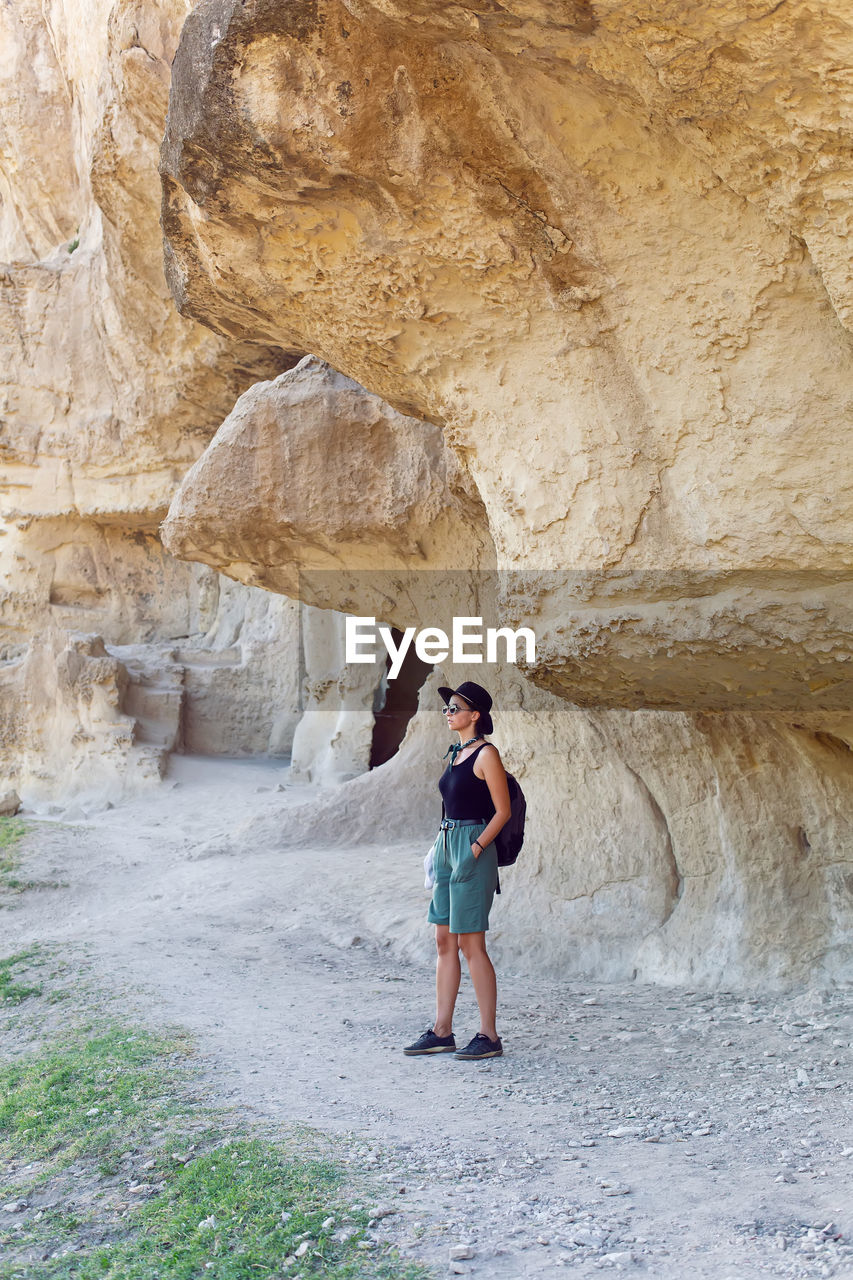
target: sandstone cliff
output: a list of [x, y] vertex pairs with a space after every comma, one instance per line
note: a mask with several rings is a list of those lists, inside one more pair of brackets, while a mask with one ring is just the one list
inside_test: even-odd
[[221, 333], [247, 335], [313, 352], [401, 409], [438, 424], [479, 490], [500, 569], [585, 574], [566, 590], [525, 578], [521, 610], [536, 612], [543, 646], [536, 680], [573, 699], [624, 705], [835, 709], [849, 705], [851, 511], [849, 254], [844, 250], [849, 199], [849, 80], [839, 70], [853, 40], [846, 6], [801, 3], [716, 6], [517, 3], [482, 5], [203, 0], [188, 19], [177, 54], [163, 161], [168, 276], [179, 307]]
[[[356, 428], [340, 443], [329, 427], [326, 470], [334, 482], [393, 466], [401, 511], [366, 501], [337, 540], [338, 513], [313, 499], [315, 467], [294, 403], [316, 374], [300, 369], [242, 401], [176, 495], [165, 530], [172, 550], [288, 592], [296, 569], [333, 606], [372, 612], [384, 593], [386, 621], [426, 625], [440, 599], [460, 605], [485, 567], [498, 569], [490, 601], [500, 620], [536, 626], [540, 649], [526, 677], [558, 697], [536, 694], [511, 671], [492, 677], [507, 706], [497, 736], [536, 794], [535, 846], [512, 907], [523, 942], [574, 966], [668, 977], [850, 972], [852, 771], [850, 441], [849, 82], [841, 70], [853, 46], [853, 29], [843, 5], [718, 5], [492, 4], [202, 2], [187, 21], [176, 57], [162, 165], [168, 278], [181, 311], [220, 331], [311, 351], [407, 415], [439, 427], [484, 514], [470, 516], [443, 593], [425, 571], [452, 567], [427, 506], [446, 461], [413, 486], [401, 454], [418, 459], [434, 438], [390, 417], [401, 453]], [[400, 588], [377, 576], [353, 585], [369, 547]], [[420, 567], [401, 557], [400, 530], [419, 547]], [[548, 921], [547, 938], [530, 939], [530, 920]], [[353, 805], [380, 794], [354, 782]]]
[[[297, 673], [273, 675], [282, 642], [269, 649], [273, 687], [286, 692], [290, 723], [287, 733], [257, 712], [265, 702], [263, 664], [249, 676], [246, 654], [260, 649], [270, 611], [288, 629], [285, 652], [295, 640], [294, 607], [266, 597], [259, 603], [206, 570], [178, 563], [164, 551], [156, 531], [176, 486], [239, 394], [259, 376], [279, 372], [293, 360], [278, 348], [220, 338], [176, 313], [163, 278], [156, 167], [168, 100], [171, 62], [188, 5], [182, 1], [42, 4], [28, 1], [0, 13], [1, 74], [0, 273], [0, 492], [2, 499], [0, 774], [30, 802], [110, 795], [157, 780], [171, 746], [211, 744], [209, 687], [219, 684], [219, 751], [286, 749], [297, 714]], [[100, 641], [75, 639], [80, 632], [102, 637], [113, 649], [109, 658]], [[70, 668], [99, 673], [84, 683]], [[91, 701], [95, 684], [106, 694]]]
[[[853, 975], [853, 719], [851, 689], [850, 206], [850, 19], [839, 2], [697, 6], [509, 0], [501, 5], [387, 0], [97, 0], [28, 0], [0, 14], [7, 90], [0, 101], [3, 385], [0, 792], [17, 785], [29, 805], [102, 803], [137, 785], [156, 785], [170, 750], [287, 752], [293, 744], [294, 776], [338, 786], [309, 797], [285, 834], [273, 802], [239, 838], [281, 847], [321, 826], [330, 843], [375, 842], [378, 823], [415, 854], [435, 821], [434, 773], [444, 748], [436, 685], [478, 675], [496, 694], [496, 739], [532, 802], [527, 848], [508, 880], [497, 941], [504, 957], [562, 972], [720, 983], [838, 980]], [[375, 724], [390, 699], [383, 666], [346, 668], [337, 608], [402, 626], [445, 625], [455, 611], [536, 627], [537, 662], [476, 672], [447, 664], [428, 679], [399, 753], [373, 769]], [[162, 271], [157, 146], [165, 130], [161, 161], [167, 287]]]

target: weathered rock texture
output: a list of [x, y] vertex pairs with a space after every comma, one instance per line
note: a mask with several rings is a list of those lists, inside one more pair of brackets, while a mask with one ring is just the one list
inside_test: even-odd
[[330, 602], [341, 606], [349, 571], [450, 569], [488, 566], [493, 558], [485, 512], [465, 471], [445, 445], [439, 427], [405, 416], [316, 358], [308, 357], [271, 383], [258, 383], [242, 396], [208, 448], [184, 480], [161, 530], [166, 547], [182, 558], [206, 562], [241, 581], [298, 596], [300, 575], [337, 574], [338, 597]]
[[305, 672], [303, 683], [304, 712], [294, 732], [290, 773], [294, 780], [321, 783], [338, 783], [366, 774], [369, 768], [375, 720], [374, 711], [375, 696], [384, 670], [384, 664], [346, 665], [343, 617], [332, 612], [306, 607], [303, 612], [302, 631]]
[[[156, 160], [167, 108], [171, 61], [188, 5], [184, 0], [100, 0], [96, 3], [25, 0], [0, 12], [0, 382], [0, 500], [2, 735], [0, 778], [12, 779], [29, 805], [82, 793], [92, 802], [159, 778], [166, 754], [174, 745], [220, 751], [287, 750], [298, 713], [298, 666], [288, 661], [297, 638], [297, 611], [289, 604], [220, 581], [212, 571], [179, 563], [165, 552], [156, 532], [174, 489], [242, 390], [257, 377], [279, 372], [293, 360], [279, 348], [223, 339], [176, 314], [163, 278]], [[108, 655], [106, 646], [150, 646], [150, 651]]]
[[578, 591], [554, 592], [525, 578], [523, 612], [536, 614], [543, 648], [535, 679], [566, 696], [603, 705], [816, 710], [848, 706], [853, 450], [849, 449], [851, 361], [848, 219], [851, 19], [841, 3], [678, 5], [508, 3], [501, 5], [201, 0], [186, 23], [176, 60], [162, 165], [168, 277], [180, 308], [218, 331], [314, 352], [404, 412], [438, 423], [479, 489], [500, 568], [589, 574]]
[[[506, 670], [489, 676], [496, 700], [494, 741], [524, 786], [529, 805], [526, 843], [516, 867], [502, 871], [503, 892], [493, 911], [491, 941], [500, 961], [523, 971], [736, 987], [749, 984], [828, 983], [853, 976], [850, 941], [853, 912], [851, 765], [853, 723], [835, 724], [836, 734], [765, 717], [574, 709]], [[385, 863], [408, 861], [412, 897], [420, 894], [421, 860], [433, 838], [440, 810], [436, 781], [449, 736], [438, 715], [438, 685], [471, 674], [451, 668], [429, 679], [400, 752], [387, 764], [288, 810], [286, 831], [275, 804], [212, 847], [287, 847], [315, 843], [349, 849], [361, 842], [377, 846], [369, 864], [375, 877]], [[407, 901], [385, 900], [354, 887], [353, 903], [363, 902], [365, 934], [425, 957], [433, 945], [423, 919]]]
[[4, 210], [2, 326], [4, 511], [7, 516], [90, 520], [154, 532], [182, 473], [198, 454], [239, 391], [265, 369], [279, 369], [287, 362], [280, 351], [226, 342], [173, 314], [161, 275], [157, 205], [152, 188], [157, 143], [167, 102], [170, 61], [187, 5], [179, 0], [154, 5], [112, 0], [96, 6], [30, 3], [5, 9], [1, 19], [6, 81], [0, 112], [8, 189]]
[[75, 813], [117, 802], [139, 790], [160, 783], [173, 750], [210, 755], [288, 755], [301, 714], [301, 652], [298, 607], [288, 600], [249, 590], [209, 574], [206, 608], [196, 619], [197, 627], [207, 623], [209, 628], [176, 642], [104, 643], [103, 636], [49, 627], [35, 636], [19, 656], [0, 664], [0, 774], [3, 789], [13, 785], [32, 813], [62, 807]]
[[136, 743], [134, 719], [121, 710], [128, 679], [124, 666], [106, 651], [100, 636], [69, 635], [56, 630], [35, 638], [21, 662], [0, 667], [0, 747], [4, 760], [4, 777], [9, 778], [30, 806], [41, 807], [73, 801], [81, 810], [113, 801], [143, 784], [160, 781], [163, 755], [155, 746]]
[[[29, 809], [103, 804], [159, 780], [170, 751], [294, 753], [294, 777], [316, 782], [285, 831], [274, 799], [234, 841], [381, 843], [381, 859], [410, 858], [413, 898], [439, 809], [435, 783], [446, 741], [436, 686], [479, 676], [496, 694], [496, 739], [531, 801], [526, 847], [493, 918], [500, 959], [566, 973], [731, 984], [853, 976], [853, 719], [849, 713], [850, 407], [849, 21], [841, 4], [648, 5], [254, 0], [25, 0], [0, 9], [0, 361], [0, 558], [0, 795], [14, 788]], [[347, 670], [336, 607], [401, 625], [447, 624], [455, 612], [535, 625], [540, 651], [532, 669], [444, 667], [430, 678], [398, 755], [371, 770], [375, 718], [389, 689], [381, 663]], [[370, 894], [375, 930], [413, 949], [431, 945], [408, 903]], [[174, 81], [163, 162], [167, 273], [180, 316], [163, 281], [155, 163]]]
[[[531, 830], [499, 931], [503, 947], [534, 962], [609, 975], [724, 982], [852, 974], [849, 930], [853, 908], [853, 729], [851, 689], [851, 324], [849, 112], [853, 24], [842, 4], [679, 5], [371, 2], [201, 0], [187, 21], [177, 55], [162, 160], [167, 276], [180, 309], [220, 333], [311, 351], [407, 416], [381, 411], [398, 444], [353, 426], [306, 429], [302, 397], [322, 374], [313, 361], [244, 397], [175, 497], [166, 528], [170, 547], [241, 578], [290, 592], [295, 569], [314, 601], [403, 625], [443, 624], [480, 592], [502, 621], [535, 626], [540, 646], [527, 683], [513, 670], [487, 672], [502, 712], [496, 737], [531, 794]], [[428, 738], [413, 726], [398, 758], [339, 789], [321, 810], [311, 801], [287, 838], [304, 839], [318, 820], [330, 839], [370, 838], [374, 816], [414, 828], [413, 795], [436, 814]], [[417, 419], [436, 424], [483, 507], [451, 557], [428, 503], [453, 471]], [[343, 509], [330, 510], [318, 486], [317, 436]], [[369, 477], [370, 502], [354, 505], [347, 471]], [[356, 579], [370, 547], [375, 574]], [[473, 674], [444, 666], [449, 685]]]

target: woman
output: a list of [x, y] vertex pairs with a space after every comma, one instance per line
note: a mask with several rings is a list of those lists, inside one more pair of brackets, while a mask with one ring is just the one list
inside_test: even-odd
[[[449, 728], [458, 735], [458, 742], [449, 748], [451, 760], [439, 782], [445, 813], [433, 850], [435, 882], [427, 920], [436, 926], [436, 1016], [434, 1024], [402, 1052], [409, 1056], [449, 1052], [462, 1059], [481, 1059], [502, 1056], [503, 1048], [496, 1029], [496, 977], [485, 943], [489, 913], [498, 883], [497, 853], [493, 841], [512, 813], [506, 777], [498, 750], [483, 737], [493, 731], [490, 694], [480, 685], [466, 680], [456, 690], [440, 687]], [[466, 958], [479, 1008], [481, 1029], [464, 1049], [457, 1051], [451, 1024], [461, 978], [460, 951]]]

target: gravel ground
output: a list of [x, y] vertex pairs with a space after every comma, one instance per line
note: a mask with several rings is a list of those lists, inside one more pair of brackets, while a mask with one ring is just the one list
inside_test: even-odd
[[[305, 1126], [331, 1139], [355, 1173], [368, 1172], [382, 1195], [373, 1235], [443, 1273], [503, 1278], [597, 1275], [606, 1269], [668, 1280], [748, 1280], [753, 1276], [853, 1278], [853, 1125], [851, 1121], [851, 991], [793, 991], [785, 995], [582, 984], [500, 972], [502, 1059], [466, 1064], [447, 1055], [409, 1060], [399, 1050], [430, 1021], [430, 964], [395, 941], [393, 929], [371, 932], [371, 915], [353, 892], [352, 868], [376, 869], [379, 894], [406, 892], [398, 869], [384, 887], [387, 849], [216, 850], [224, 787], [232, 825], [249, 814], [277, 775], [264, 763], [183, 761], [172, 781], [145, 800], [70, 824], [37, 823], [25, 846], [23, 874], [49, 887], [2, 899], [3, 955], [38, 941], [79, 960], [106, 1000], [151, 1025], [182, 1024], [198, 1043], [210, 1100], [243, 1109], [248, 1121], [275, 1135]], [[463, 1042], [476, 1028], [473, 996], [466, 980], [460, 999], [456, 1037]]]

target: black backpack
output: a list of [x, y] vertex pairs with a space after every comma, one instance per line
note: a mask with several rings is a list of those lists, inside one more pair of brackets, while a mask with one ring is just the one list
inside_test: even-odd
[[511, 773], [506, 772], [511, 808], [511, 816], [495, 839], [498, 867], [512, 866], [516, 861], [523, 844], [526, 813], [526, 800], [518, 781]]

